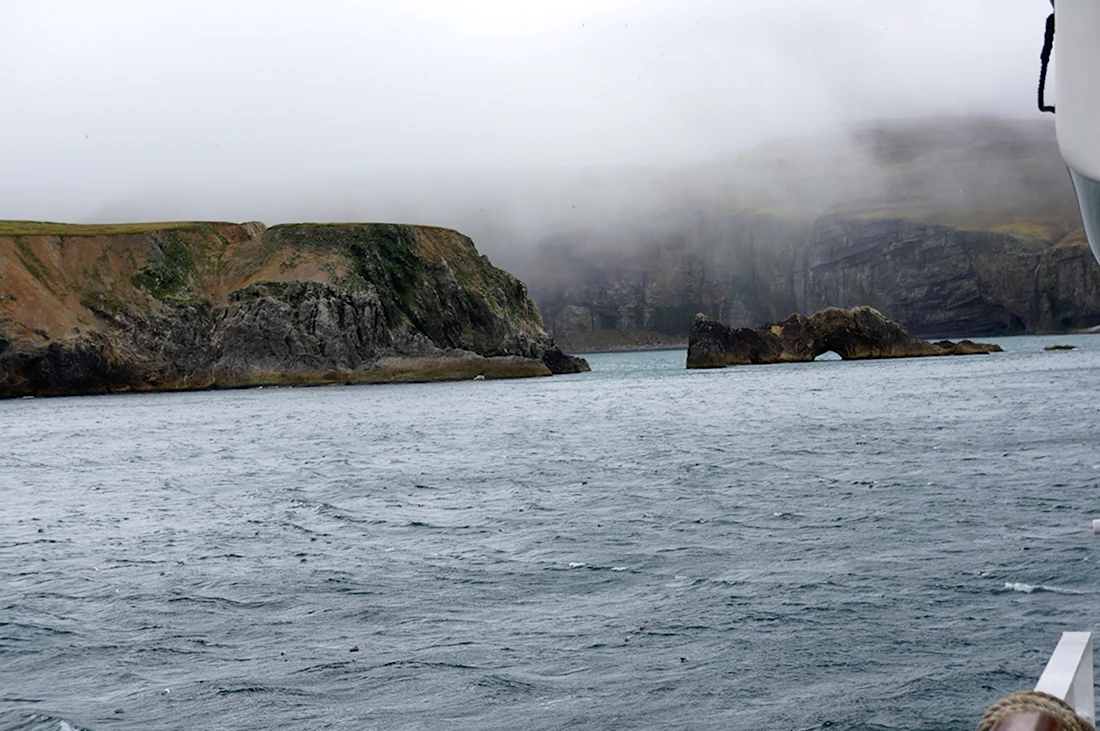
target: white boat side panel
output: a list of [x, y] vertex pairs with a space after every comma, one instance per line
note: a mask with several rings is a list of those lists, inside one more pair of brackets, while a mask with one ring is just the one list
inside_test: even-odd
[[1068, 165], [1079, 173], [1095, 181], [1100, 181], [1100, 40], [1100, 0], [1055, 0], [1056, 24], [1053, 61], [1054, 100], [1057, 135], [1061, 153]]

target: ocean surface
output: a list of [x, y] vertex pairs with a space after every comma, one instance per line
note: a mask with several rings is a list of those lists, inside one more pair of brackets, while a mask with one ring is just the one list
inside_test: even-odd
[[[683, 351], [592, 355], [593, 373], [531, 380], [282, 389], [0, 401], [0, 729], [971, 729], [986, 706], [1011, 690], [1032, 687], [1062, 631], [1092, 629], [1100, 612], [1100, 541], [1089, 528], [1100, 512], [1100, 336], [999, 338], [1006, 354], [868, 362], [829, 362], [685, 371]], [[1054, 342], [1078, 344], [1077, 351], [1044, 352]]]

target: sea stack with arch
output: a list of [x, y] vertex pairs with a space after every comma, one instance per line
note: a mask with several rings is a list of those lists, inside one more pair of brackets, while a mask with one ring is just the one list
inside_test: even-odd
[[845, 360], [954, 355], [986, 354], [1003, 350], [997, 344], [973, 343], [968, 340], [930, 342], [912, 335], [869, 305], [849, 309], [828, 307], [808, 317], [796, 313], [779, 322], [758, 328], [731, 328], [702, 314], [697, 315], [690, 333], [686, 368], [720, 368], [730, 365], [762, 364], [811, 361], [820, 355], [832, 351]]

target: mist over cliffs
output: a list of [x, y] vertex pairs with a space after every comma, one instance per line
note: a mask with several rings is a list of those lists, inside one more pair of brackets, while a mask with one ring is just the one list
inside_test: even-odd
[[[1070, 330], [1100, 325], [1100, 271], [1085, 243], [1071, 185], [1057, 149], [1052, 121], [942, 117], [862, 125], [750, 146], [692, 165], [513, 170], [475, 169], [407, 172], [382, 179], [328, 180], [293, 189], [259, 185], [253, 195], [270, 221], [312, 215], [311, 220], [399, 220], [444, 226], [472, 237], [495, 264], [524, 281], [553, 340], [568, 350], [684, 344], [697, 312], [734, 326], [755, 326], [827, 307], [872, 306], [917, 335], [955, 337]], [[155, 212], [123, 201], [98, 213], [93, 220], [144, 220]], [[185, 216], [188, 199], [180, 197], [157, 203], [156, 213]]]
[[[977, 118], [936, 118], [867, 126], [843, 133], [771, 143], [689, 169], [622, 176], [618, 191], [609, 175], [598, 186], [577, 184], [578, 208], [592, 208], [603, 194], [614, 202], [595, 220], [541, 227], [538, 240], [522, 246], [488, 234], [479, 236], [496, 261], [526, 281], [556, 341], [573, 348], [651, 345], [685, 340], [697, 311], [735, 326], [750, 326], [828, 307], [872, 306], [920, 335], [992, 335], [1088, 328], [1100, 324], [1100, 271], [1085, 243], [1072, 189], [1057, 149], [1052, 122]], [[621, 202], [634, 194], [636, 206]]]

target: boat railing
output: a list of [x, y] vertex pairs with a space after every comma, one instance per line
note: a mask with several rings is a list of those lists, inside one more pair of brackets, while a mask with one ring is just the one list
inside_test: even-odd
[[1063, 632], [1060, 640], [1035, 686], [1035, 690], [1045, 692], [1055, 696], [1069, 704], [1077, 714], [1096, 723], [1094, 685], [1092, 632]]

